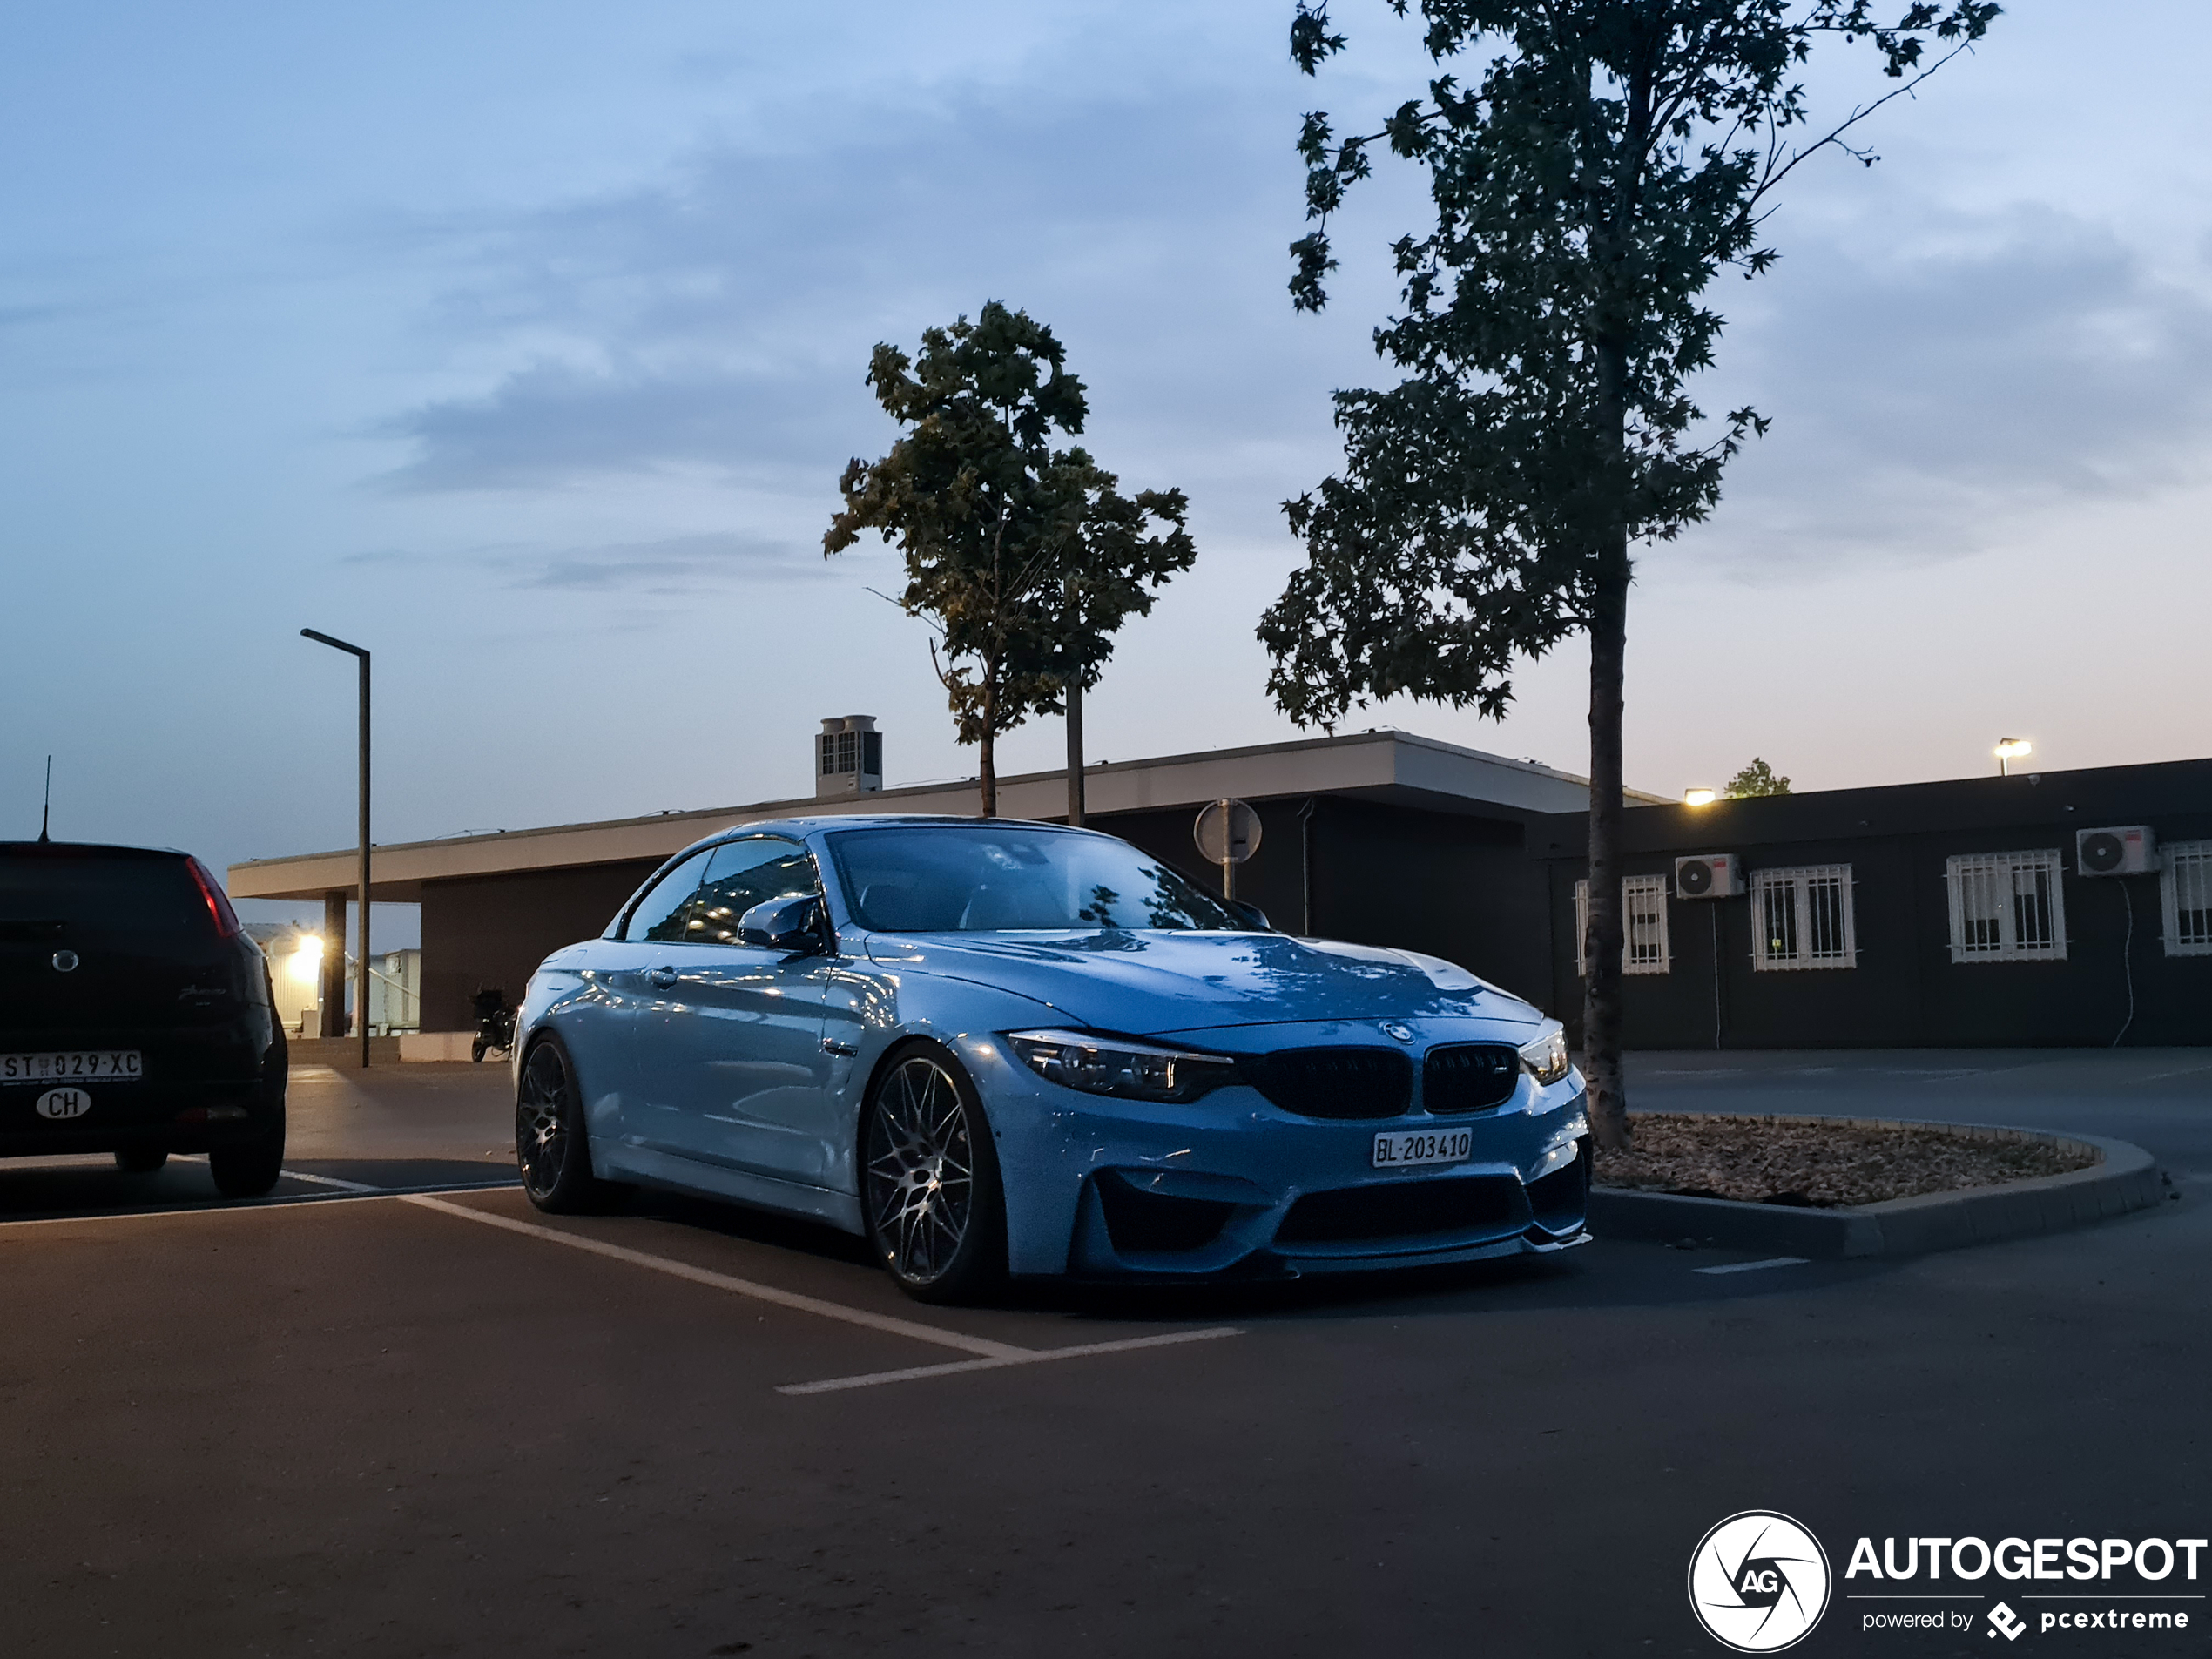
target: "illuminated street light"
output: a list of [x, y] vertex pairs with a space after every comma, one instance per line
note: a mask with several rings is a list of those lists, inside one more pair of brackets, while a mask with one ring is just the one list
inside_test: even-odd
[[1683, 799], [1686, 806], [1696, 807], [1709, 806], [1716, 799], [1715, 791], [1710, 788], [1700, 786], [1687, 789]]
[[2027, 756], [2033, 752], [2033, 744], [2027, 740], [2012, 738], [2001, 738], [1993, 752], [2000, 761], [2000, 776], [2009, 776], [2009, 763], [2012, 759]]

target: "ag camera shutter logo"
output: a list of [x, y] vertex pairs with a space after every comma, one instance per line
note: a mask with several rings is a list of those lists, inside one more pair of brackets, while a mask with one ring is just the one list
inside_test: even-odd
[[1813, 1630], [1829, 1602], [1832, 1575], [1824, 1548], [1808, 1529], [1791, 1518], [1773, 1512], [1753, 1510], [1733, 1514], [1710, 1529], [1694, 1551], [1688, 1575], [1689, 1596], [1696, 1616], [1709, 1634], [1729, 1649], [1745, 1653], [1772, 1653], [1791, 1647]]

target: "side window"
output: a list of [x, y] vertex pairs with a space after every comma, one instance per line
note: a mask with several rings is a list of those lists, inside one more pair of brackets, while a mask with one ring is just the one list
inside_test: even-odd
[[[1623, 933], [1622, 972], [1627, 974], [1663, 974], [1671, 971], [1667, 908], [1668, 881], [1662, 874], [1624, 877], [1622, 882], [1622, 909]], [[1588, 887], [1587, 880], [1580, 880], [1575, 886], [1576, 963], [1578, 974], [1588, 977]]]
[[799, 845], [777, 837], [752, 837], [725, 843], [714, 849], [704, 877], [683, 920], [682, 937], [695, 942], [735, 944], [741, 918], [752, 907], [772, 899], [814, 893], [819, 888], [812, 856]]
[[2166, 865], [2160, 879], [2164, 924], [2164, 953], [2168, 955], [2212, 955], [2212, 841], [2168, 843], [2161, 849]]
[[2067, 955], [2060, 852], [2049, 850], [1949, 858], [1946, 864], [1951, 954], [1953, 962], [2062, 960]]
[[1758, 971], [1856, 967], [1852, 867], [1845, 865], [1760, 870], [1752, 877], [1753, 968]]
[[681, 939], [682, 914], [699, 886], [713, 849], [704, 849], [665, 872], [637, 901], [621, 935], [628, 941]]

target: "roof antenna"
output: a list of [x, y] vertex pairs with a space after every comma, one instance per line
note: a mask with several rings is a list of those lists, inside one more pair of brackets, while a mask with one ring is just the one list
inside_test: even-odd
[[41, 844], [50, 843], [49, 826], [51, 811], [51, 754], [46, 758], [44, 800], [42, 809], [42, 821], [41, 833], [38, 840]]

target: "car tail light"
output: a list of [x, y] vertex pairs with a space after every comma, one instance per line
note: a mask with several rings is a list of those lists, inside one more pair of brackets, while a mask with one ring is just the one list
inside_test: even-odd
[[187, 866], [206, 906], [219, 936], [226, 939], [237, 936], [241, 930], [239, 920], [227, 898], [197, 858], [187, 858]]

